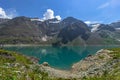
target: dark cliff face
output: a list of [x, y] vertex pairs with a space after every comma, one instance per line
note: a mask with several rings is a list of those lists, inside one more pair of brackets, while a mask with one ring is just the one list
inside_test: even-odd
[[78, 37], [80, 36], [83, 40], [87, 40], [89, 38], [89, 34], [88, 34], [90, 31], [85, 23], [81, 21], [71, 17], [69, 17], [67, 18], [62, 21], [62, 25], [65, 27], [59, 31], [61, 32], [58, 34], [58, 38], [60, 38], [62, 43], [66, 44], [67, 43], [72, 41]]

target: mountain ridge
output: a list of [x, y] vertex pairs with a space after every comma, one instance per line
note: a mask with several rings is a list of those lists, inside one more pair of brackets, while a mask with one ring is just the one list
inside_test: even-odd
[[[119, 22], [108, 24], [103, 24], [95, 25], [97, 24], [91, 25], [89, 26], [82, 21], [78, 19], [72, 17], [68, 17], [64, 19], [61, 21], [57, 20], [56, 18], [43, 21], [39, 20], [39, 18], [31, 18], [23, 16], [19, 17], [18, 17], [11, 19], [1, 19], [0, 22], [0, 43], [3, 44], [40, 44], [55, 45], [105, 45], [120, 44], [120, 33], [118, 29], [116, 29], [116, 25], [117, 23], [117, 28], [120, 28], [118, 24], [119, 24]], [[90, 31], [93, 30], [95, 31]], [[114, 25], [115, 23], [115, 27]], [[77, 44], [78, 43], [80, 44]]]

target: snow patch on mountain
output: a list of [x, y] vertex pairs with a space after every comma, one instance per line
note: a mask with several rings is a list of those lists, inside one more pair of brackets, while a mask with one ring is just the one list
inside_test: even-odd
[[115, 28], [116, 30], [120, 30], [120, 28]]
[[97, 31], [99, 26], [101, 25], [99, 24], [92, 24], [91, 27], [92, 27], [91, 32], [96, 32]]
[[42, 36], [42, 41], [47, 41], [47, 37], [46, 34], [43, 38]]

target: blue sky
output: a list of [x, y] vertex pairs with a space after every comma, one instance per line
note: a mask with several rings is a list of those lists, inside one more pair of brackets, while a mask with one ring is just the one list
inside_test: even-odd
[[[63, 19], [69, 16], [71, 16], [79, 19], [85, 21], [87, 21], [87, 23], [92, 23], [96, 22], [107, 23], [113, 22], [119, 20], [120, 20], [120, 1], [118, 0], [0, 0], [0, 17], [9, 17], [9, 18], [17, 16], [22, 16], [35, 17], [44, 18], [43, 15], [44, 14], [46, 13], [47, 9], [53, 11], [54, 15], [53, 15], [54, 17], [59, 16]], [[47, 17], [47, 14], [46, 15]]]

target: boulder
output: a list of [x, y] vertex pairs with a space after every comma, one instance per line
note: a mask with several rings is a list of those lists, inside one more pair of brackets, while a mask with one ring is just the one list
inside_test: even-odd
[[43, 64], [41, 65], [45, 66], [49, 66], [48, 62], [43, 62]]

